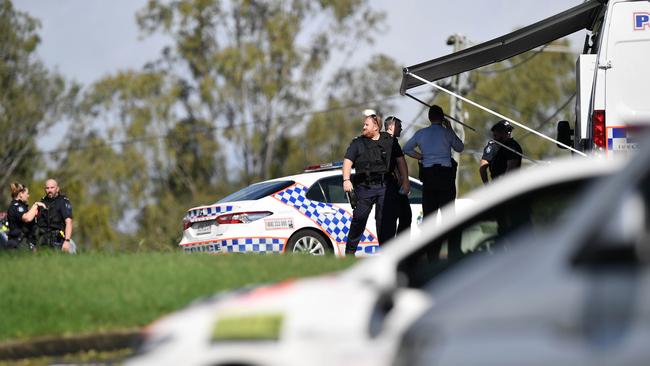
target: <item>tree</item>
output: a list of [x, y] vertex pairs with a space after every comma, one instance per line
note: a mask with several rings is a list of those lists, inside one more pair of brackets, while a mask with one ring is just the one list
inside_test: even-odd
[[3, 134], [3, 142], [0, 146], [0, 165], [2, 169], [0, 176], [0, 187], [6, 187], [10, 180], [31, 181], [34, 173], [44, 167], [35, 138], [42, 135], [59, 120], [77, 92], [77, 86], [67, 86], [65, 80], [60, 76], [47, 70], [34, 54], [40, 41], [37, 31], [40, 25], [38, 21], [21, 12], [16, 11], [10, 0], [0, 0], [0, 129]]
[[152, 0], [138, 15], [139, 26], [147, 33], [160, 31], [172, 37], [176, 47], [167, 49], [158, 64], [177, 73], [182, 69], [188, 93], [188, 106], [187, 113], [225, 127], [224, 136], [236, 147], [242, 167], [241, 175], [245, 183], [270, 177], [275, 154], [282, 147], [278, 145], [301, 120], [292, 116], [313, 105], [320, 75], [335, 50], [350, 50], [355, 46], [349, 40], [371, 41], [370, 36], [382, 16], [372, 11], [366, 0], [330, 0], [317, 2], [302, 0], [278, 2], [234, 0], [226, 4], [215, 0], [184, 0], [168, 3]]
[[328, 87], [327, 98], [328, 102], [323, 112], [313, 114], [307, 123], [305, 129], [292, 138], [287, 138], [282, 145], [286, 148], [278, 154], [278, 168], [284, 168], [278, 174], [291, 174], [301, 170], [305, 166], [324, 162], [341, 161], [351, 140], [360, 134], [363, 123], [362, 111], [368, 108], [373, 109], [380, 115], [387, 117], [395, 108], [392, 96], [396, 96], [396, 90], [401, 78], [401, 68], [389, 57], [385, 55], [374, 55], [367, 64], [357, 68], [342, 68], [334, 76]]

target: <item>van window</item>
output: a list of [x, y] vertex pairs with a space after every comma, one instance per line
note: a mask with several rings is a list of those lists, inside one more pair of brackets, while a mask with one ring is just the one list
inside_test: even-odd
[[580, 180], [541, 189], [512, 198], [476, 216], [445, 234], [435, 238], [421, 249], [403, 260], [398, 266], [398, 271], [406, 276], [409, 287], [421, 287], [440, 273], [460, 263], [467, 257], [477, 255], [497, 255], [508, 248], [509, 243], [508, 236], [514, 232], [526, 228], [532, 228], [533, 232], [537, 232], [555, 221], [590, 180]]

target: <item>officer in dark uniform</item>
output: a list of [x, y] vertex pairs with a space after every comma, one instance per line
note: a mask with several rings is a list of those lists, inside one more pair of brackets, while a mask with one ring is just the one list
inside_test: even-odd
[[[385, 132], [380, 132], [380, 123], [375, 113], [365, 117], [362, 135], [353, 139], [346, 152], [343, 164], [343, 187], [346, 192], [355, 191], [357, 198], [357, 204], [353, 211], [353, 217], [347, 239], [346, 248], [346, 256], [355, 254], [373, 204], [375, 205], [375, 216], [378, 239], [380, 245], [390, 238], [382, 230], [382, 215], [384, 211], [384, 203], [386, 188], [390, 175], [396, 164], [402, 177], [401, 190], [407, 194], [410, 190], [407, 166], [402, 152], [395, 138]], [[354, 182], [351, 181], [351, 167], [355, 168]]]
[[34, 203], [30, 208], [27, 202], [29, 198], [29, 189], [20, 183], [15, 182], [10, 185], [12, 199], [7, 214], [8, 227], [6, 247], [10, 249], [16, 249], [24, 244], [32, 249], [34, 248], [35, 239], [34, 220], [39, 211], [39, 207], [45, 207], [44, 203], [38, 202]]
[[[382, 216], [382, 228], [388, 237], [392, 237], [396, 234], [410, 229], [412, 218], [412, 213], [408, 195], [403, 193], [400, 189], [402, 181], [398, 168], [391, 171], [392, 175], [389, 180], [387, 186], [384, 210], [386, 214]], [[384, 120], [384, 128], [386, 132], [392, 135], [396, 139], [401, 136], [402, 126], [402, 122], [398, 117], [390, 116]]]
[[[491, 130], [493, 135], [493, 139], [508, 147], [506, 148], [493, 141], [489, 141], [485, 148], [481, 159], [479, 171], [482, 180], [484, 184], [489, 183], [487, 171], [489, 169], [492, 181], [510, 171], [520, 168], [522, 149], [520, 145], [512, 138], [511, 133], [513, 129], [512, 125], [506, 120], [501, 120], [494, 125]], [[503, 210], [496, 213], [497, 231], [499, 235], [503, 235], [511, 230], [512, 227], [518, 227], [530, 222], [531, 213], [526, 205], [520, 205], [507, 210]]]
[[73, 248], [70, 242], [72, 231], [72, 205], [66, 196], [60, 194], [58, 183], [53, 179], [47, 179], [45, 187], [46, 196], [40, 200], [46, 206], [39, 214], [37, 218], [37, 240], [39, 245], [56, 248], [60, 248], [62, 251], [71, 252]]
[[501, 120], [494, 125], [491, 129], [493, 135], [493, 139], [499, 142], [513, 150], [519, 153], [518, 154], [501, 146], [493, 141], [489, 141], [484, 150], [480, 163], [479, 173], [484, 184], [489, 183], [487, 171], [489, 168], [491, 179], [493, 180], [511, 170], [518, 169], [521, 165], [521, 159], [522, 149], [520, 145], [512, 138], [511, 133], [513, 129], [512, 125], [507, 120]]

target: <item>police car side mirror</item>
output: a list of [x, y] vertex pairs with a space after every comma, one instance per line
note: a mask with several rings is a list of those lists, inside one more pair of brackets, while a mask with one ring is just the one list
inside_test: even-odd
[[[573, 146], [573, 138], [574, 130], [572, 130], [568, 121], [559, 121], [557, 125], [557, 140], [562, 143], [569, 146]], [[555, 145], [562, 149], [566, 149], [566, 148], [558, 144]]]

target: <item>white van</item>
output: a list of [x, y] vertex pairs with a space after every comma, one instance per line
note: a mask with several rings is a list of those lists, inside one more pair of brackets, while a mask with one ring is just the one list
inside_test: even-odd
[[650, 124], [650, 100], [647, 95], [650, 84], [650, 1], [633, 1], [611, 0], [605, 3], [595, 22], [591, 37], [577, 63], [576, 75], [577, 83], [576, 120], [574, 133], [566, 128], [568, 122], [561, 122], [558, 126], [558, 136], [561, 140], [573, 142], [573, 146], [582, 151], [591, 150], [612, 154], [638, 149], [635, 131]]
[[[618, 0], [589, 0], [568, 10], [503, 36], [443, 57], [405, 68], [400, 91], [405, 96], [409, 89], [425, 84], [429, 84], [445, 91], [433, 82], [447, 77], [506, 59], [584, 29], [592, 32], [587, 37], [582, 55], [578, 57], [576, 74], [577, 84], [576, 121], [573, 130], [568, 121], [561, 121], [558, 125], [558, 146], [570, 149], [577, 153], [588, 151], [609, 155], [636, 149], [635, 131], [650, 124], [650, 104], [647, 92], [650, 82], [650, 1]], [[497, 113], [485, 109], [502, 118]]]

